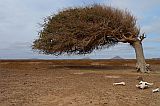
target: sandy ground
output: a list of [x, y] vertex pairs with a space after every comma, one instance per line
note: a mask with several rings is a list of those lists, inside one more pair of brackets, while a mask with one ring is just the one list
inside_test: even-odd
[[[36, 61], [23, 62], [9, 61], [1, 61], [0, 64], [0, 106], [160, 106], [160, 92], [152, 93], [152, 89], [160, 87], [160, 61], [152, 63], [152, 68], [155, 70], [148, 74], [144, 74], [136, 73], [133, 67], [134, 62], [129, 63], [125, 61], [118, 66], [120, 67], [116, 69], [116, 62], [112, 61], [113, 62], [107, 62], [103, 61], [103, 65], [100, 61], [89, 62], [87, 66], [79, 67], [76, 64], [74, 68], [72, 63], [65, 61], [61, 61], [61, 64], [58, 66], [56, 62]], [[155, 84], [147, 89], [141, 90], [135, 87], [138, 82], [137, 77], [142, 76], [145, 81], [152, 82]], [[127, 84], [124, 86], [113, 86], [113, 82], [120, 82], [123, 81]], [[71, 64], [71, 65], [67, 66], [63, 63]]]

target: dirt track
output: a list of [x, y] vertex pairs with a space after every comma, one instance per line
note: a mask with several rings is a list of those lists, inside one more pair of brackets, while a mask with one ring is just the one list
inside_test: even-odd
[[[0, 106], [160, 106], [160, 93], [152, 93], [152, 89], [160, 86], [160, 61], [147, 61], [151, 64], [153, 71], [149, 74], [143, 74], [136, 73], [134, 69], [135, 61], [116, 61], [118, 60], [103, 61], [99, 60], [95, 61], [90, 61], [86, 60], [80, 61], [68, 61], [63, 61], [1, 61], [0, 64]], [[145, 81], [152, 82], [155, 84], [152, 87], [144, 90], [140, 90], [134, 86], [139, 82], [135, 79], [139, 76], [142, 76]], [[113, 82], [119, 82], [121, 81], [126, 82], [126, 86], [113, 86]]]

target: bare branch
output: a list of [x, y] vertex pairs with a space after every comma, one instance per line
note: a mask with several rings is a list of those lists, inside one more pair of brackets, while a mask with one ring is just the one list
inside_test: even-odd
[[143, 33], [143, 34], [139, 36], [140, 41], [143, 41], [146, 37], [145, 33]]

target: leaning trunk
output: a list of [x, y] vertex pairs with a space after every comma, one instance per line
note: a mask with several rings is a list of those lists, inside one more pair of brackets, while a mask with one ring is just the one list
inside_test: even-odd
[[133, 45], [133, 46], [135, 50], [137, 63], [136, 66], [137, 71], [139, 72], [139, 71], [143, 73], [149, 72], [148, 71], [145, 60], [143, 50], [142, 44], [140, 40], [138, 40], [134, 42]]

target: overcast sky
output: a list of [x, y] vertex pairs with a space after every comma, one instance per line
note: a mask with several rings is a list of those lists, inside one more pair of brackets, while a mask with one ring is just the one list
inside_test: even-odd
[[39, 58], [47, 59], [78, 58], [111, 58], [118, 55], [124, 58], [135, 58], [135, 54], [133, 48], [126, 44], [120, 44], [117, 46], [105, 50], [95, 51], [89, 55], [83, 56], [48, 56], [36, 53], [31, 50], [31, 46], [33, 41], [37, 38], [37, 33], [40, 29], [38, 23], [42, 23], [44, 17], [45, 17], [58, 12], [65, 8], [77, 6], [82, 6], [95, 3], [99, 3], [113, 6], [122, 9], [126, 9], [132, 13], [137, 18], [138, 24], [141, 28], [141, 30], [147, 34], [147, 38], [143, 42], [145, 57], [148, 58], [153, 58], [160, 57], [160, 0], [104, 0], [0, 0], [0, 59], [6, 59]]

